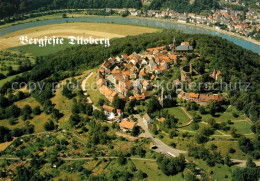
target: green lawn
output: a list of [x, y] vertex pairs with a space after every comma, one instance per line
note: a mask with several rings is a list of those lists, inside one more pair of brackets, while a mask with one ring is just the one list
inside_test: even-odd
[[234, 121], [235, 130], [236, 129], [238, 134], [252, 134], [253, 132], [251, 130], [251, 124], [250, 124], [246, 121]]
[[[225, 112], [221, 113], [217, 113], [215, 117], [211, 116], [210, 114], [202, 115], [200, 114], [202, 117], [202, 121], [205, 121], [205, 123], [208, 119], [213, 118], [218, 122], [226, 122], [228, 120], [232, 120], [230, 121], [237, 120], [245, 120], [246, 118], [243, 113], [237, 110], [234, 106], [230, 106], [230, 108], [228, 108]], [[236, 119], [233, 115], [233, 111], [234, 112], [238, 114], [238, 116]], [[193, 111], [188, 112], [192, 115], [194, 115], [195, 112]], [[198, 115], [200, 113], [197, 111]]]
[[158, 181], [170, 181], [174, 180], [179, 181], [185, 180], [181, 177], [181, 174], [180, 174], [173, 176], [166, 176], [162, 171], [158, 169], [158, 166], [156, 162], [148, 161], [133, 160], [133, 162], [137, 169], [138, 169], [147, 174], [148, 176], [147, 180]]
[[[191, 125], [189, 125], [189, 126], [181, 128], [178, 129], [183, 130], [190, 131], [197, 132], [197, 130], [193, 130], [191, 127]], [[203, 123], [198, 123], [200, 129], [201, 128], [208, 126], [207, 125]]]
[[22, 75], [22, 73], [18, 74], [12, 76], [8, 76], [7, 78], [0, 80], [0, 87], [4, 86], [2, 85], [4, 84], [9, 81], [10, 81], [14, 78], [19, 75]]
[[[205, 172], [212, 176], [215, 180], [220, 181], [230, 181], [231, 179], [231, 171], [236, 167], [233, 167], [229, 168], [229, 167], [225, 165], [217, 164], [217, 165], [213, 167], [209, 167], [206, 163], [205, 161], [200, 160], [192, 158], [188, 158], [188, 160], [192, 160], [196, 162], [199, 168], [203, 169]], [[226, 175], [229, 177], [225, 178], [225, 176]], [[211, 173], [213, 174], [210, 174]]]
[[55, 47], [51, 45], [47, 45], [46, 47], [40, 47], [37, 45], [27, 45], [15, 47], [8, 49], [11, 50], [18, 51], [22, 53], [29, 53], [34, 56], [43, 56], [55, 53], [59, 51], [64, 50], [67, 48], [73, 47], [74, 46], [68, 43], [68, 39], [64, 39], [64, 43], [61, 45], [55, 45]]
[[217, 146], [217, 151], [220, 151], [221, 155], [225, 156], [229, 151], [230, 148], [233, 148], [235, 151], [235, 153], [229, 154], [231, 157], [231, 158], [238, 159], [246, 160], [248, 156], [239, 149], [237, 141], [230, 141], [228, 136], [228, 138], [223, 138], [216, 140], [208, 142], [205, 144], [207, 148], [210, 148], [210, 144], [211, 145], [213, 144]]
[[87, 82], [88, 84], [85, 85], [88, 87], [86, 87], [88, 95], [90, 96], [90, 98], [94, 105], [97, 105], [99, 99], [102, 98], [105, 100], [106, 100], [105, 96], [100, 93], [97, 87], [96, 82], [96, 68], [95, 70], [94, 68], [93, 73], [89, 78]]
[[167, 108], [165, 109], [169, 111], [169, 114], [173, 115], [174, 117], [178, 119], [178, 123], [179, 127], [181, 125], [187, 124], [190, 120], [189, 118], [185, 113], [180, 107], [174, 107], [170, 108]]

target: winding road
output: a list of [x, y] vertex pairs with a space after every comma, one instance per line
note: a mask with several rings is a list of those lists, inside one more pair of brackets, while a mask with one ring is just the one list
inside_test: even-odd
[[159, 152], [165, 154], [170, 153], [174, 155], [174, 156], [178, 156], [182, 153], [187, 153], [187, 151], [175, 149], [167, 145], [160, 140], [154, 137], [150, 132], [148, 128], [139, 114], [134, 114], [136, 115], [132, 115], [138, 120], [138, 125], [145, 131], [144, 135], [146, 136], [144, 137], [150, 138], [154, 141], [155, 145], [156, 146], [159, 148], [155, 149], [154, 150], [154, 151]]
[[[88, 95], [86, 88], [86, 84], [88, 80], [93, 74], [93, 72], [91, 72], [88, 74], [87, 75], [83, 80], [81, 86], [82, 89], [85, 96], [89, 96]], [[94, 110], [99, 110], [100, 112], [100, 109], [94, 105], [90, 98], [91, 97], [87, 97], [88, 104], [89, 103], [91, 103]]]
[[[154, 141], [155, 146], [159, 147], [158, 148], [153, 150], [155, 151], [163, 154], [167, 154], [170, 153], [174, 155], [175, 156], [179, 156], [180, 154], [184, 154], [188, 152], [184, 150], [179, 150], [171, 147], [167, 145], [160, 140], [154, 137], [150, 132], [148, 128], [145, 123], [144, 123], [142, 118], [139, 114], [135, 114], [134, 117], [138, 119], [138, 125], [143, 128], [145, 137], [150, 138]], [[238, 166], [243, 167], [247, 166], [246, 165], [247, 160], [231, 159], [232, 162]], [[260, 161], [254, 161], [257, 166], [260, 166]]]

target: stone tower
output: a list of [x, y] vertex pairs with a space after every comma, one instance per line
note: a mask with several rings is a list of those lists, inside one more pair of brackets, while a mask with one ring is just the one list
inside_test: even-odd
[[175, 37], [174, 35], [173, 44], [173, 53], [176, 53], [176, 42]]
[[160, 99], [159, 97], [159, 102], [162, 107], [164, 106], [164, 88], [162, 86], [161, 92]]

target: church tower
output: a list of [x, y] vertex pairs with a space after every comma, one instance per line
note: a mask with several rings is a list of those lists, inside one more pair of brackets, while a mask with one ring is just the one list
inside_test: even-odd
[[164, 107], [164, 89], [162, 86], [161, 93], [161, 94], [159, 98], [159, 102], [162, 107]]
[[174, 35], [173, 44], [173, 53], [176, 53], [176, 42], [175, 37]]

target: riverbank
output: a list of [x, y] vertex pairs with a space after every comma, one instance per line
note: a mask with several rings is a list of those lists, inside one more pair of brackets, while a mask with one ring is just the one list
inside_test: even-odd
[[200, 24], [195, 24], [197, 25], [190, 23], [182, 23], [175, 20], [164, 19], [158, 18], [152, 18], [148, 17], [148, 18], [134, 16], [130, 16], [126, 18], [137, 19], [141, 19], [146, 20], [148, 19], [154, 21], [162, 21], [171, 23], [175, 24], [186, 25], [194, 27], [208, 30], [222, 34], [231, 36], [247, 41], [255, 44], [259, 46], [260, 46], [260, 41], [255, 40], [250, 37], [246, 37], [238, 34], [236, 33], [231, 32], [224, 30], [218, 29], [204, 25]]
[[[24, 19], [26, 20], [21, 20], [10, 23], [4, 24], [5, 25], [0, 25], [0, 29], [6, 28], [8, 27], [17, 25], [22, 24], [34, 22], [39, 21], [50, 20], [55, 19], [59, 19], [63, 18], [62, 15], [64, 13], [56, 13], [56, 14], [40, 16], [39, 17]], [[90, 17], [94, 15], [87, 15], [80, 13], [67, 13], [67, 18], [71, 18], [84, 17]]]
[[[193, 27], [204, 29], [226, 35], [234, 37], [250, 42], [259, 46], [260, 46], [260, 41], [258, 41], [250, 37], [246, 37], [235, 33], [224, 30], [218, 29], [204, 25], [200, 24], [184, 23], [179, 22], [175, 20], [167, 19], [155, 18], [145, 17], [129, 16], [125, 18], [134, 19], [139, 19], [157, 21], [162, 21], [175, 24], [186, 25]], [[59, 14], [40, 16], [41, 17], [32, 18], [15, 22], [14, 23], [10, 23], [3, 25], [0, 26], [0, 29], [16, 25], [33, 22], [38, 21], [48, 20], [55, 19], [61, 19], [62, 17], [62, 13], [57, 13]], [[82, 13], [68, 13], [67, 16], [68, 18], [87, 17], [98, 17], [98, 15], [86, 15]], [[117, 17], [119, 18], [122, 16], [105, 16], [108, 18], [113, 17], [113, 18]]]

